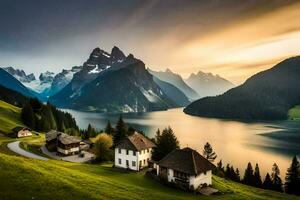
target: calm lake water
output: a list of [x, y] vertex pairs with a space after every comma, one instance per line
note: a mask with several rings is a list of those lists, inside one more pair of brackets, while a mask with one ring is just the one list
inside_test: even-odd
[[[183, 113], [183, 108], [165, 111], [142, 113], [135, 113], [123, 114], [124, 121], [137, 129], [142, 131], [150, 137], [153, 137], [158, 128], [163, 129], [164, 127], [171, 126], [180, 142], [181, 147], [189, 146], [197, 150], [201, 153], [205, 143], [208, 142], [212, 145], [218, 156], [217, 160], [222, 159], [224, 164], [229, 163], [239, 168], [242, 174], [249, 160], [253, 166], [258, 163], [261, 171], [264, 176], [266, 172], [270, 172], [275, 161], [281, 169], [281, 176], [284, 177], [287, 169], [294, 155], [300, 155], [300, 122], [293, 121], [259, 122], [245, 122], [196, 117], [187, 115]], [[89, 122], [98, 129], [104, 129], [108, 120], [114, 125], [117, 121], [120, 115], [116, 114], [90, 113], [71, 110], [66, 110], [75, 117], [80, 128], [86, 128]]]

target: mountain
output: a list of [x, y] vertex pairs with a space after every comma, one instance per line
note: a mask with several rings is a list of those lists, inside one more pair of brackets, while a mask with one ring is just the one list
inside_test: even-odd
[[30, 82], [36, 80], [36, 79], [33, 73], [27, 75], [23, 70], [15, 69], [12, 67], [4, 67], [3, 69], [13, 76], [18, 80], [21, 82], [29, 83]]
[[188, 114], [207, 117], [227, 118], [248, 119], [264, 119], [269, 120], [286, 119], [287, 117], [288, 110], [296, 105], [300, 105], [300, 89], [299, 85], [300, 75], [300, 56], [284, 60], [270, 69], [259, 73], [250, 78], [243, 84], [226, 92], [222, 95], [215, 97], [209, 97], [203, 98], [192, 103], [184, 109], [184, 112]]
[[48, 97], [53, 95], [55, 94], [67, 85], [72, 79], [74, 74], [78, 72], [82, 69], [82, 66], [74, 66], [73, 68], [69, 70], [63, 69], [60, 73], [56, 74], [52, 72], [48, 71], [45, 72], [40, 74], [38, 79], [37, 80], [33, 74], [26, 75], [26, 74], [23, 70], [15, 69], [12, 67], [2, 68], [5, 70], [13, 76], [18, 80], [25, 86], [31, 90], [39, 99], [43, 101], [47, 101]]
[[188, 85], [198, 93], [200, 98], [208, 96], [214, 96], [222, 94], [230, 89], [234, 87], [234, 84], [223, 78], [218, 75], [214, 75], [211, 73], [205, 73], [200, 71], [196, 74], [192, 73], [185, 81]]
[[154, 76], [153, 75], [153, 79], [156, 84], [161, 88], [164, 93], [178, 105], [182, 107], [187, 106], [190, 102], [189, 100], [183, 92], [173, 85], [169, 83], [162, 81], [156, 77]]
[[26, 87], [19, 81], [16, 78], [6, 71], [4, 69], [0, 68], [0, 85], [4, 87], [18, 92], [25, 96], [30, 97], [35, 97], [35, 93], [34, 92], [30, 90]]
[[67, 70], [63, 69], [62, 72], [59, 73], [55, 75], [51, 83], [50, 91], [49, 92], [48, 96], [51, 96], [55, 94], [64, 88], [72, 79], [75, 73], [80, 72], [78, 71], [82, 70], [82, 66], [73, 66], [71, 70]]
[[82, 70], [75, 74], [71, 82], [63, 89], [55, 95], [50, 98], [50, 102], [61, 107], [91, 111], [112, 112], [140, 112], [162, 110], [180, 106], [174, 102], [155, 82], [152, 75], [146, 70], [145, 65], [142, 61], [135, 58], [132, 54], [124, 58], [124, 53], [116, 47], [114, 47], [110, 54], [99, 48], [93, 50], [89, 58], [84, 64]]
[[168, 69], [165, 71], [152, 71], [152, 70], [148, 68], [148, 71], [153, 75], [159, 79], [163, 81], [167, 82], [175, 86], [183, 92], [189, 99], [194, 100], [198, 98], [199, 98], [199, 96], [196, 91], [194, 91], [191, 87], [186, 84], [180, 75], [174, 73], [169, 69]]

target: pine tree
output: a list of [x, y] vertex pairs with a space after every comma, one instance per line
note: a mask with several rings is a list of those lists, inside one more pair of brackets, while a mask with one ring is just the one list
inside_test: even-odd
[[204, 147], [203, 154], [205, 158], [212, 162], [217, 158], [217, 156], [215, 152], [213, 150], [212, 146], [207, 142]]
[[286, 174], [285, 183], [285, 189], [286, 193], [298, 195], [300, 195], [300, 164], [296, 156], [294, 156], [290, 167], [288, 169]]
[[123, 120], [122, 115], [120, 115], [119, 119], [116, 126], [116, 129], [114, 137], [114, 145], [118, 144], [121, 140], [125, 138], [127, 133], [127, 127], [124, 121]]
[[96, 131], [92, 126], [91, 124], [88, 124], [87, 133], [86, 131], [86, 136], [84, 137], [88, 137], [86, 139], [90, 138], [91, 137], [95, 137], [96, 135]]
[[222, 158], [217, 164], [217, 169], [220, 171], [224, 171], [223, 163], [222, 162]]
[[235, 173], [236, 175], [236, 179], [235, 177], [236, 182], [240, 182], [240, 173], [238, 168], [237, 167]]
[[256, 164], [254, 174], [254, 182], [256, 187], [261, 188], [262, 186], [262, 182], [259, 168], [258, 164]]
[[252, 166], [250, 162], [249, 162], [245, 171], [243, 181], [244, 184], [253, 186], [255, 185], [254, 182], [254, 174]]
[[105, 129], [105, 133], [110, 134], [108, 135], [113, 135], [115, 131], [110, 122], [109, 120], [108, 122]]
[[34, 129], [36, 128], [35, 117], [35, 115], [32, 108], [30, 104], [26, 103], [28, 104], [25, 104], [21, 111], [21, 118], [24, 124], [29, 127], [29, 128]]
[[161, 135], [159, 130], [156, 134], [155, 144], [156, 142], [156, 147], [153, 148], [152, 158], [154, 161], [158, 161], [160, 160], [168, 154], [175, 149], [179, 148], [179, 144], [178, 140], [173, 131], [170, 127], [163, 129]]
[[272, 189], [276, 191], [283, 192], [282, 183], [282, 181], [280, 177], [280, 172], [279, 168], [276, 163], [274, 163], [272, 169], [272, 176], [271, 174], [273, 188]]
[[214, 174], [220, 177], [225, 177], [225, 172], [222, 161], [221, 159], [217, 164], [217, 167], [213, 170], [213, 174]]
[[267, 173], [262, 186], [264, 189], [272, 190], [273, 189], [273, 185], [270, 174], [268, 173]]
[[232, 177], [230, 166], [229, 164], [226, 165], [225, 176], [226, 178], [231, 179], [232, 178], [231, 175]]

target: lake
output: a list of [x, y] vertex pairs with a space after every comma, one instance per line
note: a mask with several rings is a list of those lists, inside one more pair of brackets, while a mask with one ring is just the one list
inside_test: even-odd
[[[131, 113], [123, 114], [124, 121], [139, 130], [142, 130], [148, 137], [154, 137], [155, 133], [158, 128], [163, 129], [164, 127], [171, 126], [180, 142], [180, 147], [190, 147], [195, 149], [202, 153], [203, 146], [207, 141], [211, 144], [218, 156], [216, 161], [223, 160], [223, 164], [229, 163], [238, 168], [243, 175], [243, 173], [249, 160], [254, 166], [257, 162], [264, 177], [266, 172], [271, 172], [273, 163], [276, 162], [281, 170], [281, 177], [285, 176], [286, 170], [289, 166], [293, 156], [300, 154], [300, 122], [295, 121], [247, 122], [209, 118], [195, 117], [184, 114], [181, 108], [164, 111], [141, 113]], [[104, 129], [108, 120], [114, 125], [119, 118], [119, 114], [111, 114], [83, 112], [72, 110], [66, 110], [74, 116], [80, 128], [86, 128], [89, 122], [98, 129]]]

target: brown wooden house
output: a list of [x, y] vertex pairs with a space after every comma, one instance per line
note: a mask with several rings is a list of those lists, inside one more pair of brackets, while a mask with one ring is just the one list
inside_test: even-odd
[[81, 140], [78, 138], [77, 137], [68, 135], [64, 133], [53, 130], [52, 130], [47, 133], [46, 134], [46, 144], [48, 149], [53, 151], [57, 151], [58, 154], [67, 155], [69, 155], [78, 154], [80, 150], [80, 144]]

